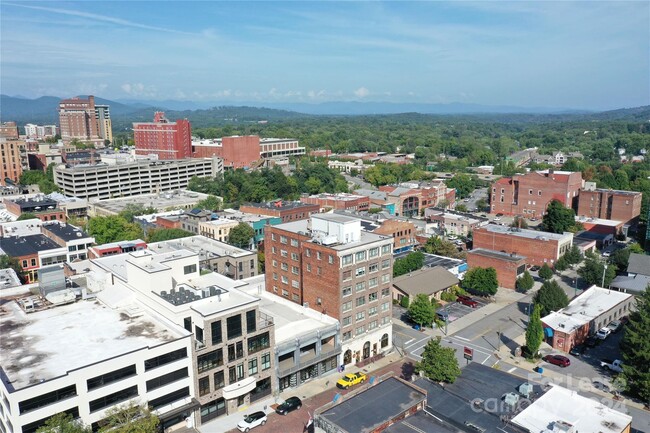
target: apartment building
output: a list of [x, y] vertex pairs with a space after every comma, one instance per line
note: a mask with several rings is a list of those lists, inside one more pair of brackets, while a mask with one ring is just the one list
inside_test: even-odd
[[24, 129], [26, 138], [33, 139], [42, 139], [56, 136], [60, 129], [55, 125], [38, 125], [29, 123], [24, 126]]
[[321, 211], [330, 210], [344, 210], [356, 212], [366, 211], [369, 209], [370, 201], [369, 197], [361, 195], [342, 193], [333, 194], [329, 193], [323, 193], [315, 195], [300, 197], [301, 202], [309, 204], [316, 204], [320, 206]]
[[568, 232], [560, 234], [510, 227], [492, 224], [473, 230], [473, 247], [502, 252], [526, 257], [526, 264], [540, 266], [547, 264], [552, 267], [559, 258], [572, 247], [573, 239], [573, 234]]
[[223, 172], [222, 161], [216, 157], [211, 159], [196, 159], [157, 161], [148, 160], [131, 162], [119, 165], [96, 164], [91, 166], [82, 166], [68, 167], [61, 164], [54, 169], [54, 183], [61, 188], [64, 194], [82, 198], [95, 198], [104, 199], [162, 192], [181, 189], [185, 189], [192, 177], [208, 177], [212, 178]]
[[246, 213], [281, 218], [283, 223], [294, 221], [307, 219], [312, 215], [317, 213], [321, 210], [318, 204], [310, 204], [299, 202], [293, 202], [277, 200], [276, 201], [261, 203], [247, 203], [240, 206], [240, 211]]
[[226, 219], [213, 219], [215, 220], [199, 221], [199, 233], [211, 239], [214, 239], [224, 243], [228, 242], [230, 231], [240, 223], [238, 221]]
[[581, 217], [602, 219], [620, 221], [626, 224], [632, 224], [637, 221], [641, 212], [642, 198], [642, 193], [640, 192], [596, 188], [596, 182], [585, 182], [585, 187], [580, 192], [577, 210], [577, 216]]
[[559, 200], [566, 208], [576, 208], [578, 203], [578, 196], [583, 183], [581, 172], [555, 171], [553, 168], [543, 171], [531, 172], [497, 180], [491, 187], [490, 200], [490, 210], [492, 214], [501, 213], [507, 215], [520, 215], [528, 218], [533, 217], [540, 217], [545, 214], [549, 203], [554, 200]]
[[109, 106], [107, 105], [95, 105], [95, 117], [97, 124], [97, 128], [99, 137], [108, 142], [113, 143], [112, 125]]
[[134, 138], [135, 144], [135, 154], [144, 156], [155, 155], [158, 160], [178, 160], [192, 157], [192, 148], [191, 127], [190, 122], [186, 119], [179, 119], [173, 122], [169, 121], [165, 116], [164, 112], [155, 112], [153, 122], [139, 122], [133, 123]]
[[216, 156], [224, 159], [224, 166], [232, 169], [241, 168], [249, 168], [253, 167], [263, 159], [293, 156], [305, 155], [305, 147], [299, 146], [298, 140], [292, 139], [262, 138], [256, 135], [249, 136], [232, 136], [219, 139], [193, 140], [192, 145], [192, 153], [194, 157], [209, 157]]
[[82, 142], [90, 142], [103, 148], [104, 138], [99, 135], [99, 125], [97, 119], [95, 100], [94, 96], [90, 95], [87, 99], [77, 97], [60, 101], [58, 110], [59, 114], [59, 122], [61, 135], [63, 142], [67, 144], [76, 139]]
[[308, 219], [267, 227], [265, 237], [266, 275], [266, 290], [341, 321], [343, 364], [359, 362], [389, 350], [392, 345], [391, 313], [392, 309], [391, 288], [393, 259], [392, 254], [393, 238], [363, 231], [360, 219], [338, 214], [317, 214]]
[[65, 260], [69, 263], [78, 260], [86, 260], [88, 257], [88, 250], [95, 242], [95, 238], [89, 235], [79, 228], [64, 222], [53, 221], [41, 224], [41, 232], [48, 238], [52, 240], [60, 246], [66, 248], [68, 252]]
[[12, 121], [8, 121], [0, 123], [0, 137], [5, 138], [11, 140], [17, 140], [19, 137], [19, 131], [16, 122]]
[[275, 368], [273, 353], [274, 341], [274, 323], [272, 318], [259, 311], [259, 299], [238, 289], [247, 285], [215, 273], [200, 275], [198, 254], [185, 250], [177, 250], [171, 253], [158, 254], [150, 249], [91, 260], [91, 272], [87, 276], [88, 290], [107, 303], [119, 305], [131, 302], [132, 306], [147, 311], [155, 311], [169, 321], [193, 334], [191, 357], [193, 368], [191, 374], [196, 392], [193, 396], [200, 406], [195, 425], [203, 424], [222, 415], [237, 413], [244, 407], [271, 393]]
[[0, 166], [2, 169], [2, 174], [0, 177], [0, 185], [8, 186], [8, 180], [10, 184], [18, 184], [21, 175], [23, 171], [28, 169], [26, 145], [24, 141], [16, 139], [9, 139], [0, 137]]

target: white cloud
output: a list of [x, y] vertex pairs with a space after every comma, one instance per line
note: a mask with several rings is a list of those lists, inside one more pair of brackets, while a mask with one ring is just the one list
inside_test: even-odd
[[307, 92], [307, 96], [311, 99], [317, 99], [325, 95], [326, 93], [326, 91], [325, 90], [321, 90], [317, 92], [313, 90], [311, 90]]
[[369, 95], [369, 93], [370, 93], [368, 89], [364, 87], [361, 87], [354, 91], [354, 93], [355, 95], [360, 98], [363, 98]]
[[130, 96], [155, 97], [159, 96], [156, 87], [151, 85], [147, 86], [141, 83], [123, 83], [120, 87], [124, 92]]

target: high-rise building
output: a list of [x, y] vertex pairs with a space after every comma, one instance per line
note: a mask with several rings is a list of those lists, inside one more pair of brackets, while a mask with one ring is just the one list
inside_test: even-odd
[[170, 122], [165, 116], [164, 112], [156, 112], [154, 116], [153, 122], [133, 123], [135, 150], [136, 155], [156, 155], [160, 160], [188, 158], [192, 156], [191, 124], [187, 119]]
[[29, 123], [24, 126], [25, 134], [26, 138], [35, 139], [39, 139], [56, 136], [59, 128], [55, 125], [38, 125]]
[[266, 278], [266, 290], [284, 298], [340, 320], [343, 358], [343, 365], [359, 362], [389, 350], [392, 344], [391, 318], [392, 312], [391, 287], [393, 268], [393, 238], [361, 230], [361, 219], [337, 214], [317, 214], [306, 220], [300, 220], [274, 226], [267, 226], [265, 230]]
[[74, 98], [62, 100], [59, 104], [59, 119], [62, 139], [66, 144], [75, 139], [84, 142], [90, 142], [97, 145], [103, 145], [104, 138], [99, 135], [99, 128], [94, 96], [90, 95], [88, 99]]
[[7, 179], [14, 183], [17, 183], [27, 162], [26, 145], [24, 141], [18, 140], [9, 140], [5, 138], [0, 138], [0, 185], [7, 185]]
[[112, 132], [112, 127], [110, 113], [108, 105], [95, 105], [95, 116], [97, 123], [98, 129], [98, 133], [99, 137], [112, 143], [113, 139]]

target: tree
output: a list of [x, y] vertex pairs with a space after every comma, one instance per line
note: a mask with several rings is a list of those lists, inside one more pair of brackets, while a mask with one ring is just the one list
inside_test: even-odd
[[72, 415], [62, 412], [54, 415], [45, 422], [46, 423], [36, 430], [36, 433], [50, 433], [54, 432], [59, 433], [92, 433], [92, 428], [85, 426], [79, 421], [74, 419]]
[[14, 257], [4, 254], [0, 255], [0, 269], [5, 269], [9, 268], [14, 270], [19, 278], [22, 280], [23, 269], [18, 260]]
[[543, 339], [543, 326], [541, 320], [541, 306], [537, 304], [534, 307], [533, 312], [530, 318], [527, 326], [525, 335], [526, 341], [526, 358], [536, 358]]
[[573, 245], [564, 255], [564, 256], [566, 260], [569, 265], [576, 265], [583, 261], [583, 256], [580, 250], [577, 245]]
[[255, 233], [252, 227], [246, 223], [240, 222], [239, 224], [231, 229], [229, 233], [228, 239], [228, 243], [236, 246], [242, 248], [247, 248], [250, 244], [252, 238], [254, 237]]
[[462, 288], [473, 293], [484, 296], [492, 296], [497, 293], [498, 285], [496, 270], [492, 267], [486, 268], [475, 267], [466, 272], [465, 276], [462, 282]]
[[647, 337], [650, 335], [650, 288], [647, 288], [641, 296], [637, 297], [636, 304], [636, 310], [631, 313], [629, 317], [629, 322], [625, 328], [621, 346], [621, 350], [624, 362], [623, 371], [623, 376], [627, 383], [627, 391], [639, 398], [648, 405], [650, 401], [650, 338]]
[[257, 254], [258, 258], [258, 273], [260, 274], [264, 274], [265, 272], [265, 255], [263, 252], [259, 251], [258, 252]]
[[407, 296], [402, 296], [402, 298], [400, 300], [400, 306], [404, 308], [408, 308], [410, 303], [410, 298]]
[[548, 280], [543, 283], [540, 289], [533, 298], [534, 305], [540, 305], [540, 313], [542, 317], [547, 315], [554, 311], [558, 311], [568, 305], [569, 301], [568, 297], [564, 291], [555, 280]]
[[482, 198], [478, 200], [477, 199], [476, 206], [478, 210], [478, 211], [483, 212], [485, 211], [488, 205], [487, 201], [483, 198]]
[[525, 293], [534, 287], [534, 279], [530, 274], [527, 269], [522, 276], [518, 278], [516, 282], [516, 286], [519, 291], [523, 293]]
[[437, 382], [442, 382], [453, 383], [461, 373], [455, 354], [455, 349], [444, 347], [440, 344], [440, 336], [435, 339], [430, 339], [424, 349], [421, 361], [417, 362], [415, 368], [416, 372], [422, 372], [430, 379]]
[[158, 229], [153, 229], [148, 232], [147, 240], [149, 244], [150, 243], [159, 242], [191, 236], [195, 235], [188, 231], [180, 229], [174, 228], [170, 229], [166, 228], [160, 228]]
[[135, 221], [135, 217], [143, 215], [152, 214], [157, 212], [156, 208], [152, 207], [146, 207], [139, 203], [128, 203], [125, 207], [119, 214], [121, 216], [128, 222], [131, 223]]
[[18, 221], [33, 219], [37, 218], [37, 217], [34, 213], [30, 212], [24, 212], [26, 213], [21, 213], [21, 215], [15, 220]]
[[217, 197], [213, 195], [209, 195], [206, 199], [199, 201], [195, 206], [200, 209], [205, 209], [213, 211], [219, 210], [221, 209], [222, 201]]
[[476, 177], [461, 173], [456, 175], [450, 179], [446, 180], [447, 187], [456, 189], [457, 194], [457, 198], [464, 198], [468, 197], [477, 186]]
[[432, 254], [440, 255], [448, 257], [456, 258], [460, 258], [459, 250], [453, 243], [438, 236], [431, 236], [425, 244], [423, 248], [425, 252]]
[[396, 277], [418, 269], [421, 269], [424, 264], [424, 254], [421, 252], [410, 252], [406, 257], [394, 260], [393, 272], [393, 276]]
[[[599, 258], [591, 256], [586, 259], [582, 267], [578, 269], [578, 273], [588, 284], [608, 287], [616, 276], [616, 272], [617, 268], [615, 264], [609, 264], [606, 270], [604, 269], [605, 265]], [[603, 273], [604, 275], [604, 284], [603, 281]]]
[[545, 215], [543, 216], [542, 223], [544, 230], [555, 233], [563, 233], [570, 230], [575, 227], [576, 223], [575, 218], [575, 213], [573, 209], [567, 208], [558, 200], [552, 200], [549, 204]]
[[544, 263], [543, 265], [538, 272], [539, 277], [546, 281], [551, 279], [553, 276], [553, 270], [549, 267], [547, 263]]
[[137, 223], [129, 223], [124, 217], [117, 215], [112, 216], [96, 217], [90, 219], [87, 226], [89, 234], [95, 237], [97, 244], [102, 244], [121, 241], [138, 239], [143, 237], [143, 230]]
[[555, 266], [554, 266], [556, 271], [561, 272], [569, 268], [569, 264], [566, 259], [565, 255], [567, 254], [563, 255], [556, 261]]
[[432, 323], [435, 316], [435, 305], [431, 302], [426, 294], [417, 294], [414, 300], [409, 304], [408, 311], [409, 317], [413, 322], [418, 324], [421, 326]]
[[527, 221], [524, 218], [520, 216], [515, 216], [510, 226], [518, 228], [525, 229], [529, 228]]
[[112, 408], [107, 411], [106, 416], [101, 422], [99, 433], [157, 433], [160, 420], [151, 410], [144, 406], [140, 406], [132, 402], [126, 405]]
[[454, 209], [458, 212], [468, 213], [468, 209], [466, 205], [464, 204], [458, 204], [457, 206], [456, 204], [456, 209]]

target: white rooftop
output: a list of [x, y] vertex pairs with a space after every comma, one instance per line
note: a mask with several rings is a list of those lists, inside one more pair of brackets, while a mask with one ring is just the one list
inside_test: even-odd
[[17, 389], [66, 374], [66, 372], [140, 349], [155, 346], [187, 334], [182, 328], [167, 327], [161, 320], [141, 311], [139, 317], [129, 317], [126, 311], [111, 309], [98, 302], [83, 301], [27, 314], [14, 302], [4, 303], [3, 308], [7, 313], [0, 316], [2, 334], [0, 341], [0, 363], [5, 371], [12, 386]]
[[527, 229], [523, 229], [493, 224], [489, 224], [482, 227], [489, 232], [494, 233], [498, 233], [531, 239], [544, 240], [553, 240], [557, 241], [569, 239], [572, 239], [573, 235], [572, 233], [568, 232], [561, 234]]
[[621, 433], [631, 424], [633, 417], [615, 410], [595, 399], [580, 396], [577, 392], [558, 386], [554, 386], [512, 419], [512, 422], [533, 432], [549, 433], [562, 430], [554, 430], [554, 426], [560, 422], [568, 423], [573, 426], [575, 432]]
[[40, 228], [42, 225], [42, 221], [36, 217], [32, 219], [9, 222], [5, 222], [0, 224], [0, 234], [2, 237], [17, 236], [26, 236], [38, 234], [42, 234]]
[[0, 289], [10, 288], [13, 287], [21, 286], [22, 284], [19, 278], [14, 269], [8, 268], [6, 269], [0, 269]]
[[569, 303], [569, 305], [558, 312], [554, 312], [542, 318], [542, 321], [551, 328], [565, 332], [570, 332], [598, 317], [605, 312], [608, 311], [620, 303], [625, 301], [634, 295], [617, 291], [601, 288], [594, 285], [585, 291]]
[[[360, 240], [355, 242], [351, 242], [329, 246], [332, 250], [341, 251], [358, 247], [380, 241], [390, 239], [392, 240], [392, 237], [384, 236], [362, 230], [360, 232]], [[276, 228], [299, 234], [303, 234], [307, 235], [308, 232], [309, 220], [299, 220], [275, 226]], [[339, 222], [344, 222], [354, 220], [359, 220], [359, 218], [354, 218], [343, 215], [335, 214], [318, 214], [317, 216], [322, 219]], [[333, 218], [323, 218], [324, 215], [328, 215], [336, 217], [341, 217], [344, 219], [337, 221]], [[316, 215], [312, 215], [313, 218]]]
[[158, 253], [167, 253], [185, 249], [199, 254], [199, 260], [206, 260], [212, 258], [228, 256], [237, 258], [255, 254], [254, 252], [236, 247], [229, 244], [212, 239], [202, 235], [198, 235], [149, 244], [149, 249]]
[[587, 217], [583, 216], [576, 216], [575, 219], [578, 222], [605, 226], [616, 227], [624, 222], [621, 221], [613, 220]]

